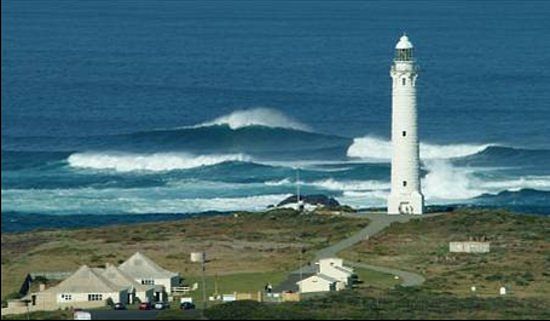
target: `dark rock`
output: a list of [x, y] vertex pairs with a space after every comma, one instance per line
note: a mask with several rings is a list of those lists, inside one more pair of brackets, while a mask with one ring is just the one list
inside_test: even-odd
[[[325, 195], [319, 194], [312, 195], [304, 195], [300, 196], [300, 200], [305, 204], [316, 205], [320, 204], [327, 207], [336, 207], [340, 206], [339, 202], [333, 198]], [[293, 195], [280, 202], [277, 206], [282, 206], [287, 204], [296, 203], [297, 201], [297, 195]]]

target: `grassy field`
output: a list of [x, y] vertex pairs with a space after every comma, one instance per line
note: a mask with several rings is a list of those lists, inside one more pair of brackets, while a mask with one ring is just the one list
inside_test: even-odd
[[[541, 299], [529, 298], [522, 299], [513, 297], [499, 298], [459, 297], [449, 294], [435, 292], [424, 289], [398, 287], [392, 290], [382, 290], [375, 288], [365, 288], [354, 290], [348, 290], [296, 303], [270, 304], [265, 304], [249, 301], [239, 301], [211, 307], [205, 312], [208, 319], [223, 320], [269, 319], [286, 320], [290, 319], [299, 320], [326, 320], [343, 319], [372, 320], [453, 319], [457, 320], [474, 319], [514, 319], [518, 320], [535, 319], [548, 319], [550, 315], [547, 302]], [[169, 315], [165, 315], [165, 319], [169, 319]]]
[[[238, 273], [229, 275], [213, 276], [210, 275], [205, 278], [206, 287], [208, 296], [215, 294], [230, 294], [234, 292], [252, 292], [263, 291], [264, 287], [268, 282], [275, 285], [283, 281], [287, 277], [287, 272], [280, 271], [270, 272], [244, 273]], [[202, 280], [200, 276], [193, 276], [185, 280], [191, 284], [197, 282], [199, 285], [199, 290], [191, 292], [190, 296], [191, 296], [198, 307], [202, 306], [202, 292], [200, 288], [202, 285]]]
[[[311, 258], [315, 250], [324, 247], [350, 235], [368, 224], [366, 219], [320, 215], [301, 215], [291, 210], [279, 210], [262, 213], [247, 213], [164, 222], [72, 230], [35, 231], [17, 234], [2, 234], [1, 241], [2, 298], [18, 290], [27, 273], [41, 271], [75, 271], [80, 265], [101, 266], [107, 262], [117, 264], [122, 262], [135, 252], [139, 250], [167, 269], [179, 272], [190, 284], [200, 276], [200, 265], [189, 261], [190, 252], [206, 250], [208, 261], [206, 273], [210, 276], [218, 275], [219, 291], [229, 292], [233, 286], [238, 290], [255, 290], [263, 288], [266, 282], [274, 284], [283, 277], [285, 272], [298, 266], [300, 246], [306, 249], [305, 258]], [[213, 279], [209, 278], [209, 288], [213, 290]], [[243, 272], [247, 277], [241, 280]]]
[[[424, 288], [469, 297], [471, 286], [475, 285], [479, 296], [496, 296], [500, 286], [506, 286], [510, 294], [516, 297], [537, 297], [550, 301], [550, 218], [546, 217], [513, 214], [502, 211], [487, 211], [472, 210], [451, 213], [429, 218], [415, 219], [407, 223], [395, 223], [380, 234], [345, 251], [340, 255], [347, 259], [376, 265], [392, 267], [422, 274], [427, 279]], [[486, 237], [491, 243], [491, 252], [486, 254], [467, 254], [449, 253], [449, 241], [465, 241], [472, 237]]]
[[391, 288], [401, 284], [401, 280], [396, 280], [393, 275], [379, 272], [362, 268], [356, 268], [355, 272], [358, 276], [361, 283], [357, 285], [362, 288], [365, 287], [373, 287], [382, 289]]

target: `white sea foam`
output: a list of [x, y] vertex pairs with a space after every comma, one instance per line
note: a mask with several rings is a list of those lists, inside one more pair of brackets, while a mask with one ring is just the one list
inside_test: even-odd
[[305, 185], [309, 185], [329, 190], [346, 191], [357, 191], [388, 189], [390, 186], [389, 182], [385, 182], [372, 180], [365, 181], [353, 180], [347, 180], [341, 181], [330, 178], [328, 179], [310, 182], [306, 182]]
[[193, 127], [203, 127], [217, 125], [227, 125], [233, 130], [245, 127], [254, 126], [262, 126], [276, 128], [284, 128], [309, 131], [309, 127], [289, 117], [277, 110], [263, 107], [240, 110], [235, 111], [227, 115], [222, 116], [215, 119]]
[[498, 191], [502, 190], [515, 191], [528, 188], [546, 191], [550, 191], [550, 176], [526, 176], [511, 180], [491, 181], [487, 181], [483, 183], [484, 187], [493, 191]]
[[128, 213], [132, 214], [155, 213], [193, 213], [213, 210], [219, 211], [249, 210], [254, 211], [266, 209], [270, 205], [275, 205], [292, 194], [273, 194], [238, 197], [190, 198], [180, 198], [172, 188], [112, 189], [79, 188], [81, 189], [59, 189], [49, 190], [45, 189], [25, 190], [12, 189], [8, 190], [2, 190], [2, 205], [4, 211], [18, 211], [35, 213], [70, 214], [115, 214]]
[[[353, 142], [349, 147], [347, 153], [348, 157], [365, 159], [384, 160], [390, 160], [392, 155], [392, 148], [391, 141], [385, 140], [378, 138], [367, 136], [365, 137], [355, 138]], [[422, 160], [431, 159], [446, 159], [471, 155], [482, 151], [491, 145], [458, 144], [450, 145], [440, 145], [421, 143], [420, 146], [420, 156]]]
[[264, 182], [265, 185], [270, 186], [279, 186], [292, 184], [292, 181], [288, 178], [283, 178], [285, 179], [269, 181]]
[[504, 191], [517, 191], [523, 189], [529, 188], [541, 190], [550, 190], [550, 176], [526, 176], [512, 179], [498, 180], [484, 178], [474, 175], [478, 169], [456, 167], [444, 160], [430, 160], [425, 162], [428, 172], [422, 181], [422, 190], [427, 199], [434, 200], [464, 200], [476, 197], [485, 194], [495, 194]]
[[76, 153], [69, 156], [68, 162], [71, 167], [104, 170], [114, 170], [119, 172], [142, 171], [166, 171], [180, 169], [187, 169], [196, 167], [213, 165], [229, 161], [252, 161], [249, 156], [242, 154], [204, 155], [193, 155], [185, 153], [164, 153], [142, 154], [120, 153], [105, 153], [85, 152], [83, 153]]
[[482, 187], [482, 182], [475, 177], [472, 171], [462, 168], [453, 167], [448, 161], [442, 160], [433, 160], [425, 162], [428, 172], [422, 181], [422, 191], [426, 198], [430, 200], [462, 200], [472, 198], [480, 195], [489, 191]]

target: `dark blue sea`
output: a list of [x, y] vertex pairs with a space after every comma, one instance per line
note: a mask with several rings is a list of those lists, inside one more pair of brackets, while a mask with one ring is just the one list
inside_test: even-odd
[[297, 167], [303, 193], [332, 195], [341, 203], [360, 208], [383, 207], [389, 191], [391, 90], [389, 71], [396, 42], [405, 31], [414, 44], [420, 75], [417, 83], [422, 167], [422, 188], [429, 205], [461, 204], [467, 206], [501, 207], [520, 212], [550, 214], [550, 28], [549, 1], [108, 1], [3, 0], [2, 9], [2, 232], [50, 226], [55, 221], [67, 226], [95, 225], [99, 222], [139, 221], [146, 217], [214, 211], [261, 210], [295, 192]]

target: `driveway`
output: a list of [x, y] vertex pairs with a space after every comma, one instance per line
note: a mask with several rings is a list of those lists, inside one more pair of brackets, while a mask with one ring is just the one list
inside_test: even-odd
[[[338, 253], [368, 238], [377, 234], [381, 231], [395, 222], [403, 223], [416, 218], [420, 219], [440, 215], [443, 213], [426, 214], [422, 215], [388, 215], [384, 213], [363, 213], [354, 214], [353, 216], [367, 217], [370, 221], [369, 225], [353, 235], [330, 246], [322, 249], [316, 252], [314, 262], [321, 258], [336, 257]], [[362, 263], [346, 261], [346, 264], [355, 267], [363, 268], [399, 276], [401, 278], [403, 286], [417, 286], [422, 284], [426, 280], [423, 276], [412, 272]], [[315, 264], [308, 264], [292, 272], [282, 284], [288, 288], [277, 287], [278, 290], [288, 290], [297, 291], [298, 287], [295, 283], [296, 275], [302, 273], [305, 275], [311, 275], [317, 272]]]

